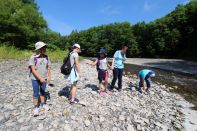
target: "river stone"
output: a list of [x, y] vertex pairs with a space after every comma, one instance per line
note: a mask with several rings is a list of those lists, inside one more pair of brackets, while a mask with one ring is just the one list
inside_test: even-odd
[[85, 120], [85, 125], [86, 127], [90, 126], [90, 121], [89, 120]]
[[25, 121], [24, 118], [25, 117], [22, 117], [19, 119], [18, 120], [19, 123], [23, 123]]
[[5, 117], [3, 113], [0, 113], [0, 123], [4, 121], [5, 119]]
[[136, 131], [133, 126], [129, 124], [127, 127], [127, 131]]
[[138, 131], [142, 130], [140, 125], [138, 123], [137, 125], [137, 129]]
[[37, 128], [38, 131], [42, 131], [44, 128], [43, 124], [41, 123], [40, 122]]
[[38, 120], [42, 120], [46, 119], [46, 115], [40, 115], [36, 117]]
[[113, 131], [118, 131], [118, 128], [117, 127], [113, 127], [112, 130]]
[[20, 131], [28, 131], [32, 128], [29, 126], [22, 126], [20, 129]]
[[67, 124], [64, 126], [64, 130], [67, 131], [72, 131], [71, 127]]
[[99, 121], [100, 119], [100, 122], [102, 122], [106, 119], [104, 117], [100, 117]]
[[4, 108], [10, 110], [14, 110], [16, 108], [11, 104], [6, 104], [5, 103]]
[[126, 118], [122, 115], [120, 115], [119, 118], [120, 121], [124, 121], [125, 119]]

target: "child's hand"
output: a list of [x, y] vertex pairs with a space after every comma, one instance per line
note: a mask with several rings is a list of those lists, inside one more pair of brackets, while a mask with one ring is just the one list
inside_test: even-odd
[[146, 85], [143, 89], [143, 91], [147, 91], [148, 87], [147, 89]]
[[41, 84], [42, 83], [46, 83], [45, 79], [41, 78], [40, 79]]

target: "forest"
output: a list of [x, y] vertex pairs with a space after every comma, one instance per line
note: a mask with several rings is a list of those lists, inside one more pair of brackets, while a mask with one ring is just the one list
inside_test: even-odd
[[47, 42], [49, 50], [68, 50], [73, 43], [77, 43], [81, 45], [82, 49], [81, 56], [97, 56], [97, 51], [101, 48], [105, 48], [107, 51], [110, 58], [116, 50], [120, 49], [122, 44], [129, 44], [129, 49], [127, 57], [150, 58], [177, 58], [188, 59], [192, 60], [197, 59], [197, 12], [197, 1], [191, 1], [185, 5], [178, 5], [173, 11], [166, 15], [160, 18], [148, 23], [143, 22], [139, 22], [135, 24], [125, 21], [120, 23], [118, 22], [92, 27], [86, 30], [73, 30], [69, 35], [63, 36], [59, 33], [53, 31], [48, 27], [47, 22], [43, 17], [41, 12], [39, 12], [39, 8], [34, 0], [0, 0], [0, 46], [13, 46], [20, 50], [33, 50], [35, 42], [40, 41]]

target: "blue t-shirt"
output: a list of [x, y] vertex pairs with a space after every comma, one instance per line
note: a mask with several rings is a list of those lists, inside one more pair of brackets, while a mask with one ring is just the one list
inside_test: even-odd
[[114, 64], [115, 69], [116, 68], [123, 69], [124, 67], [124, 62], [126, 58], [126, 54], [122, 52], [119, 50], [120, 51], [116, 51], [114, 55], [114, 60], [115, 58]]
[[154, 72], [152, 70], [144, 69], [140, 71], [138, 75], [139, 77], [145, 79], [145, 78], [150, 72]]

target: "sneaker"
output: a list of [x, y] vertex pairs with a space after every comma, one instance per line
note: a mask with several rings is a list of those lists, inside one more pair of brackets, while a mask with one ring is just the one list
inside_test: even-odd
[[141, 98], [143, 97], [142, 93], [138, 93], [138, 97]]
[[44, 104], [42, 107], [45, 111], [49, 111], [50, 109], [48, 105]]
[[104, 95], [102, 91], [101, 90], [100, 95], [102, 97]]
[[34, 108], [33, 113], [34, 118], [35, 117], [39, 115], [39, 108]]
[[117, 92], [121, 92], [122, 89], [120, 88], [116, 89], [119, 91]]
[[71, 99], [70, 102], [71, 106], [72, 104], [76, 104], [80, 102], [79, 101], [76, 97], [73, 101]]

